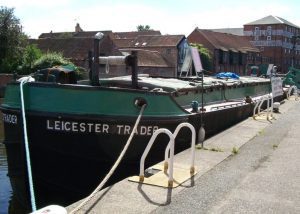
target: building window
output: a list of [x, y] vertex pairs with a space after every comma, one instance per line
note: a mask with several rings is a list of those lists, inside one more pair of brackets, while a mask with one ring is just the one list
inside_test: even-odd
[[260, 40], [259, 39], [259, 36], [255, 36], [254, 39], [256, 41]]
[[285, 39], [285, 42], [287, 42], [287, 38], [285, 37], [284, 41]]
[[284, 48], [285, 51], [284, 51], [286, 55], [287, 51], [286, 48], [285, 50]]
[[290, 55], [290, 51], [291, 51], [289, 48], [289, 53]]
[[267, 36], [267, 40], [270, 41], [271, 40], [271, 36]]
[[273, 27], [269, 26], [267, 28], [267, 35], [270, 36], [272, 35], [272, 28]]

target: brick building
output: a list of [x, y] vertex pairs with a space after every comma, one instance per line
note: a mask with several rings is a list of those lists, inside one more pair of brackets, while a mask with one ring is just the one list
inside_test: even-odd
[[213, 72], [221, 72], [228, 71], [237, 73], [243, 75], [247, 74], [247, 67], [249, 64], [253, 65], [257, 65], [261, 63], [260, 58], [260, 51], [249, 42], [246, 37], [231, 34], [227, 33], [216, 32], [211, 30], [204, 30], [196, 28], [188, 37], [188, 41], [191, 43], [196, 43], [201, 44], [208, 49], [212, 56], [213, 60]]
[[[132, 39], [125, 38], [121, 39], [114, 39], [114, 42], [120, 51], [125, 50], [137, 50], [141, 55], [141, 59], [146, 59], [152, 51], [154, 61], [150, 65], [149, 62], [147, 67], [146, 64], [142, 63], [141, 62], [139, 70], [142, 73], [146, 73], [157, 76], [173, 77], [177, 77], [183, 63], [186, 51], [188, 44], [186, 39], [184, 35], [139, 35]], [[146, 54], [146, 52], [148, 56], [142, 56]]]
[[[43, 53], [52, 52], [57, 52], [62, 53], [64, 57], [68, 59], [77, 66], [87, 69], [88, 67], [88, 59], [87, 61], [89, 51], [93, 51], [94, 47], [94, 36], [98, 31], [90, 31], [86, 32], [73, 32], [51, 33], [44, 33], [39, 36], [39, 39], [31, 39], [28, 41], [32, 44], [36, 44], [38, 48], [42, 50]], [[111, 31], [102, 31], [105, 37], [101, 40], [100, 47], [100, 55], [105, 56], [110, 55], [114, 55], [119, 56], [123, 54], [115, 47], [112, 39], [113, 35]]]
[[282, 18], [275, 16], [270, 15], [261, 19], [254, 21], [244, 25], [244, 35], [250, 42], [252, 44], [260, 50], [262, 57], [261, 59], [262, 63], [271, 63], [278, 66], [280, 72], [286, 73], [291, 65], [298, 68], [300, 67], [300, 28], [294, 24]]
[[[106, 31], [99, 31], [104, 34], [104, 38], [100, 41], [100, 56], [120, 56], [130, 54], [131, 51], [136, 50], [138, 53], [138, 61], [139, 73], [144, 73], [156, 76], [176, 77], [181, 66], [185, 55], [185, 48], [187, 48], [187, 42], [184, 35], [161, 35], [160, 31], [149, 30], [149, 31], [118, 32]], [[30, 40], [30, 44], [36, 44], [44, 53], [49, 51], [54, 52], [60, 52], [73, 63], [78, 66], [88, 69], [88, 60], [87, 62], [88, 51], [93, 51], [94, 36], [98, 31], [83, 31], [79, 25], [77, 24], [74, 32], [42, 33], [37, 40]], [[131, 73], [125, 67], [115, 66], [109, 66], [110, 73], [106, 74], [107, 68], [104, 64], [99, 68], [103, 76], [111, 76], [126, 75]]]

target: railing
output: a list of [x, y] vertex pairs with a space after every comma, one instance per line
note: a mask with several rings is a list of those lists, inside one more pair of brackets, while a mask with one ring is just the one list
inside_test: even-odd
[[195, 170], [194, 164], [195, 158], [195, 148], [196, 134], [195, 129], [191, 124], [187, 123], [180, 123], [172, 134], [168, 129], [162, 128], [155, 131], [150, 140], [141, 158], [140, 162], [140, 166], [139, 181], [142, 182], [144, 181], [144, 173], [145, 171], [144, 166], [145, 160], [155, 140], [159, 134], [164, 133], [168, 135], [170, 139], [170, 140], [165, 150], [165, 151], [164, 173], [165, 171], [166, 174], [168, 169], [168, 186], [171, 187], [173, 186], [173, 177], [174, 155], [174, 151], [175, 137], [176, 139], [178, 133], [183, 127], [187, 127], [191, 130], [192, 134], [191, 147], [191, 161], [190, 174], [194, 174]]
[[[255, 120], [255, 117], [260, 115], [261, 111], [261, 107], [264, 102], [267, 101], [267, 120], [269, 120], [269, 117], [270, 111], [272, 116], [273, 108], [273, 96], [271, 94], [267, 94], [269, 95], [262, 96], [257, 102], [253, 110], [253, 117]], [[257, 109], [257, 113], [256, 115], [256, 111]]]
[[[195, 149], [196, 135], [195, 128], [189, 123], [182, 123], [178, 125], [173, 134], [175, 140], [179, 131], [184, 127], [188, 127], [191, 131], [192, 135], [191, 146], [191, 164], [190, 173], [193, 174], [194, 174], [195, 168], [194, 169], [195, 153]], [[169, 158], [170, 152], [170, 148], [171, 144], [169, 143], [166, 148], [165, 153], [164, 171], [165, 172], [167, 172], [168, 166], [168, 161], [170, 157]]]
[[239, 103], [235, 103], [220, 105], [211, 107], [211, 110], [216, 109], [216, 110], [228, 108], [240, 106], [245, 105], [245, 102], [237, 102]]
[[145, 173], [144, 166], [145, 160], [155, 140], [159, 134], [164, 133], [168, 135], [170, 139], [169, 143], [170, 145], [170, 153], [169, 166], [170, 164], [169, 177], [168, 186], [172, 186], [173, 184], [173, 168], [174, 150], [174, 136], [168, 129], [162, 128], [157, 130], [156, 130], [152, 136], [146, 148], [145, 149], [140, 161], [140, 171], [139, 178], [140, 182], [143, 182], [144, 180], [144, 171]]

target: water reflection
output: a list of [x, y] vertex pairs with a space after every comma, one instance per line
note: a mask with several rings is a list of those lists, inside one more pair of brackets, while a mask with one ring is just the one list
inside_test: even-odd
[[4, 214], [8, 213], [9, 201], [10, 200], [12, 195], [12, 191], [8, 176], [7, 175], [7, 165], [5, 148], [3, 144], [1, 142], [0, 145], [0, 205], [1, 209], [0, 210], [0, 214]]
[[[0, 111], [0, 214], [17, 214], [28, 213], [28, 210], [27, 210], [21, 205], [19, 203], [15, 198], [13, 192], [10, 181], [8, 175], [8, 171], [7, 156], [6, 152], [5, 145], [2, 143], [4, 139], [4, 135], [2, 118], [2, 114]], [[1, 99], [0, 102], [1, 104]]]

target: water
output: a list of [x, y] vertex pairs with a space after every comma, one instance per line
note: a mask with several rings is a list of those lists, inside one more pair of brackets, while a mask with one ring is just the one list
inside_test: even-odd
[[1, 142], [0, 144], [0, 214], [6, 214], [8, 213], [9, 203], [12, 197], [12, 189], [10, 183], [9, 178], [7, 175], [7, 165], [5, 148], [3, 144]]
[[7, 176], [8, 170], [5, 147], [3, 143], [2, 144], [4, 137], [3, 128], [2, 115], [0, 112], [0, 214], [7, 214], [8, 212], [9, 207], [9, 203], [12, 197], [12, 190], [9, 179], [8, 174]]
[[[17, 200], [15, 199], [8, 175], [7, 155], [6, 154], [5, 145], [2, 143], [4, 139], [4, 134], [2, 117], [2, 113], [0, 111], [0, 214], [19, 214], [26, 213], [26, 212], [25, 208], [21, 206]], [[0, 105], [1, 103], [2, 99], [1, 101], [0, 99]]]

